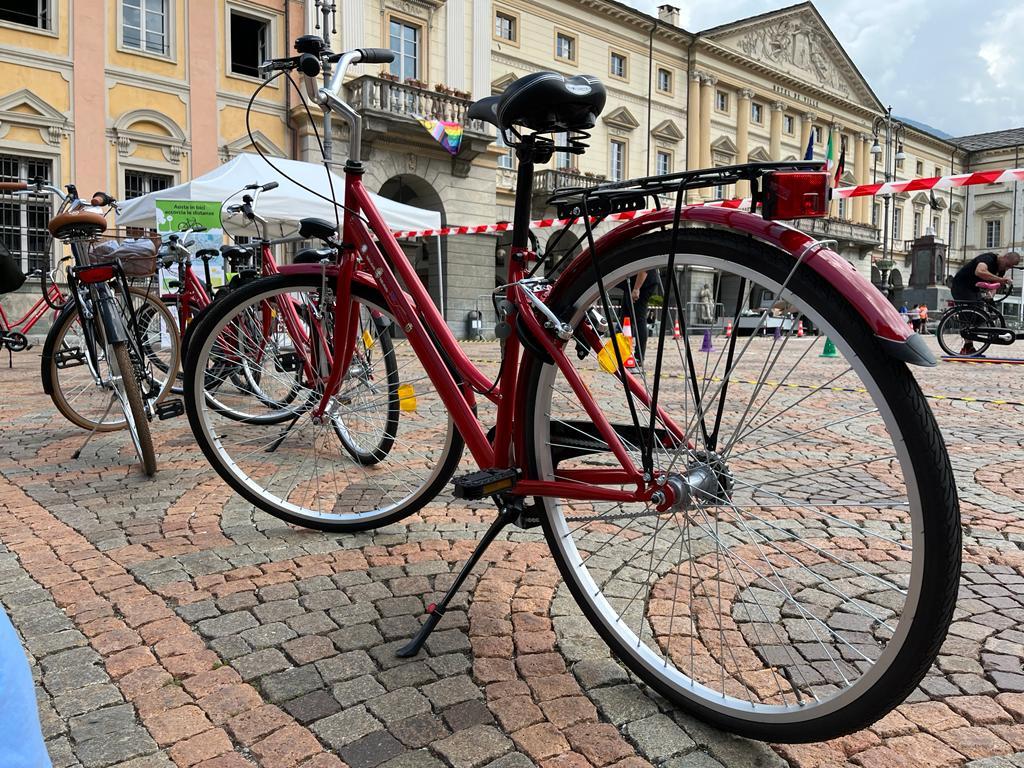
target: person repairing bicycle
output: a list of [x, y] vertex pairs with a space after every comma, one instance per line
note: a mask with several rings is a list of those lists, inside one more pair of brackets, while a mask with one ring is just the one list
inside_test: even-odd
[[[952, 298], [956, 301], [965, 302], [981, 302], [983, 298], [982, 291], [977, 287], [978, 282], [995, 283], [1002, 285], [1012, 285], [1012, 279], [1005, 276], [1007, 271], [1021, 263], [1021, 253], [1011, 251], [1001, 255], [991, 252], [981, 254], [963, 265], [953, 277], [951, 285]], [[972, 341], [967, 340], [960, 353], [966, 355], [974, 355], [975, 351]]]

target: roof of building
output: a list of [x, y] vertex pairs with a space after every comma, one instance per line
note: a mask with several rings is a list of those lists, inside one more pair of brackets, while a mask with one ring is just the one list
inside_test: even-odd
[[965, 136], [952, 139], [954, 143], [969, 151], [976, 151], [1015, 146], [1020, 145], [1024, 146], [1024, 127]]

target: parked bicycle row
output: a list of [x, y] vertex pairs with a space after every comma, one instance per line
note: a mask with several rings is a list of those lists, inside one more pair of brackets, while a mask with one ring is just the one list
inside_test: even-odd
[[[190, 254], [188, 230], [147, 246], [133, 241], [106, 255], [96, 245], [108, 221], [75, 195], [38, 184], [64, 200], [50, 230], [71, 247], [63, 305], [43, 352], [43, 383], [67, 418], [91, 430], [127, 428], [147, 472], [156, 470], [149, 419], [185, 412], [195, 440], [218, 475], [252, 506], [297, 525], [332, 531], [362, 531], [402, 520], [447, 491], [464, 500], [492, 499], [497, 513], [476, 549], [400, 655], [416, 654], [487, 547], [508, 524], [543, 532], [569, 591], [618, 658], [669, 701], [735, 733], [778, 741], [822, 740], [863, 727], [891, 710], [917, 685], [933, 661], [952, 617], [959, 577], [959, 507], [950, 464], [935, 420], [908, 366], [936, 363], [928, 345], [846, 260], [784, 221], [827, 215], [830, 178], [813, 162], [755, 163], [558, 190], [551, 199], [561, 218], [579, 217], [574, 246], [555, 262], [542, 260], [528, 239], [533, 170], [557, 151], [580, 155], [604, 104], [605, 90], [596, 77], [533, 73], [472, 106], [469, 117], [490, 123], [517, 155], [518, 193], [505, 281], [492, 295], [502, 353], [490, 376], [461, 348], [365, 186], [360, 116], [340, 95], [350, 66], [390, 62], [393, 52], [368, 48], [334, 55], [316, 36], [297, 40], [297, 56], [266, 63], [267, 82], [301, 75], [316, 103], [348, 122], [349, 149], [335, 220], [301, 219], [298, 233], [318, 246], [279, 266], [265, 231], [255, 244]], [[685, 326], [685, 291], [710, 282], [708, 302], [751, 331], [707, 346]], [[683, 205], [685, 191], [737, 183], [749, 183], [756, 207], [749, 211]], [[633, 342], [623, 330], [655, 280], [664, 292], [655, 334]], [[176, 272], [172, 292], [161, 296], [152, 280], [129, 286], [130, 254], [152, 274], [159, 263]], [[254, 184], [223, 213], [260, 224], [259, 196], [271, 188]], [[663, 208], [596, 235], [594, 227], [612, 213], [654, 207]], [[226, 258], [235, 278], [214, 292], [206, 269], [213, 256]], [[768, 325], [779, 302], [796, 321]], [[90, 204], [111, 210], [117, 202], [98, 194]], [[332, 76], [321, 86], [314, 78], [329, 62]], [[824, 335], [802, 338], [803, 322]], [[822, 392], [830, 395], [830, 411], [817, 406]]]

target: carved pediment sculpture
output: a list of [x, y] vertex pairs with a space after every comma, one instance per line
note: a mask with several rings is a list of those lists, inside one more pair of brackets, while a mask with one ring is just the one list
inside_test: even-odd
[[848, 97], [850, 89], [846, 79], [829, 56], [830, 45], [823, 32], [803, 19], [790, 17], [772, 23], [759, 26], [746, 32], [735, 42], [738, 48], [753, 59], [774, 63], [787, 71], [796, 70], [811, 77], [814, 84]]

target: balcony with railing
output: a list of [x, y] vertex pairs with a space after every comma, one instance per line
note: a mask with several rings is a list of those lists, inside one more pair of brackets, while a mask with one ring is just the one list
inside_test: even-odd
[[841, 247], [845, 245], [862, 248], [873, 248], [881, 243], [881, 231], [876, 227], [830, 216], [829, 218], [802, 219], [795, 222], [798, 228], [818, 239], [830, 239], [839, 241]]
[[376, 138], [386, 135], [394, 135], [397, 130], [420, 135], [425, 131], [418, 119], [436, 119], [460, 124], [464, 131], [463, 142], [458, 158], [469, 161], [485, 150], [493, 139], [493, 129], [482, 121], [468, 118], [466, 113], [473, 100], [455, 95], [366, 74], [347, 83], [348, 101], [364, 118], [364, 140], [370, 143]]

